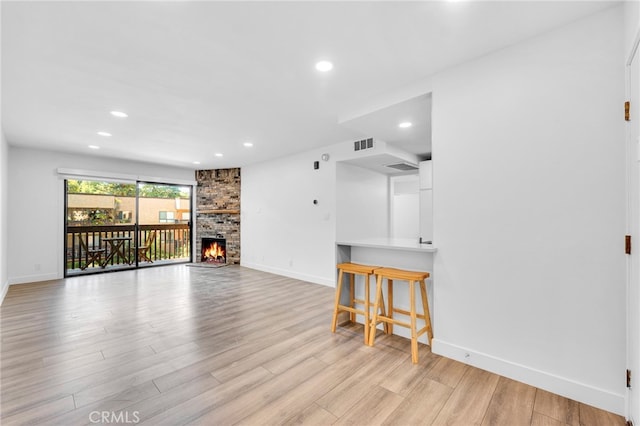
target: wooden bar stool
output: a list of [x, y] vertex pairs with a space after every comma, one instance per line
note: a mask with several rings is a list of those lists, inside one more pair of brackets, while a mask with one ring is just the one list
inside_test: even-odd
[[[364, 316], [364, 343], [367, 344], [369, 336], [369, 328], [371, 324], [370, 310], [373, 305], [370, 296], [370, 277], [374, 275], [374, 271], [377, 267], [346, 262], [337, 265], [339, 273], [338, 282], [336, 288], [335, 301], [331, 329], [332, 333], [336, 331], [338, 313], [343, 312], [349, 312], [351, 322], [355, 322], [357, 313]], [[340, 300], [342, 291], [343, 279], [344, 274], [348, 274], [349, 284], [349, 305], [341, 305]], [[359, 299], [355, 297], [355, 275], [360, 275], [364, 277], [364, 299]], [[378, 304], [382, 314], [385, 315], [384, 301], [382, 299]], [[363, 309], [356, 308], [356, 305], [362, 305]], [[389, 330], [387, 324], [385, 324], [385, 331]]]
[[[415, 365], [418, 361], [418, 349], [417, 340], [422, 334], [427, 333], [429, 345], [431, 345], [433, 335], [426, 289], [426, 284], [425, 280], [431, 275], [427, 272], [419, 272], [409, 271], [392, 268], [379, 268], [374, 271], [377, 276], [376, 289], [376, 295], [373, 310], [372, 324], [368, 341], [369, 346], [373, 346], [375, 339], [377, 322], [381, 321], [389, 324], [387, 333], [392, 333], [394, 324], [405, 327], [410, 328], [411, 332], [411, 347], [412, 361]], [[410, 306], [410, 311], [393, 307], [393, 280], [407, 281], [409, 284]], [[377, 310], [382, 298], [382, 281], [387, 278], [388, 286], [388, 317], [384, 313], [378, 315]], [[415, 289], [415, 282], [419, 283], [423, 308], [423, 314], [416, 314]], [[398, 320], [393, 318], [394, 312], [409, 316], [410, 318], [410, 323]], [[425, 325], [422, 329], [418, 330], [416, 324], [417, 318], [425, 320]]]

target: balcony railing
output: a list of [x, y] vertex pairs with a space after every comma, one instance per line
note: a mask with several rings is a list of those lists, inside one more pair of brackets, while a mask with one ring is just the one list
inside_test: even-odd
[[[191, 249], [191, 239], [190, 228], [188, 224], [156, 224], [152, 225], [139, 225], [138, 237], [136, 242], [135, 229], [135, 225], [67, 226], [66, 266], [69, 273], [92, 271], [135, 266], [137, 259], [140, 266], [156, 263], [181, 262], [189, 261]], [[114, 250], [114, 245], [107, 241], [111, 238], [121, 238], [121, 245], [120, 250]], [[136, 243], [142, 248], [148, 244], [148, 248], [142, 249], [143, 255], [136, 248]], [[98, 254], [92, 263], [91, 253]]]

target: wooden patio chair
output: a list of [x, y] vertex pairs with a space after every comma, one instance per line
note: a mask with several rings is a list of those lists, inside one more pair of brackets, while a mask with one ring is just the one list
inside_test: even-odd
[[137, 247], [138, 262], [145, 261], [153, 263], [152, 259], [149, 256], [151, 247], [155, 241], [156, 235], [156, 230], [152, 230], [148, 235], [144, 245]]
[[81, 270], [85, 270], [89, 266], [93, 264], [97, 264], [98, 266], [102, 266], [100, 262], [104, 253], [106, 253], [106, 249], [102, 248], [88, 247], [88, 236], [86, 240], [79, 236], [80, 252], [79, 258], [81, 263], [83, 257], [86, 257], [86, 261], [85, 265], [80, 267]]

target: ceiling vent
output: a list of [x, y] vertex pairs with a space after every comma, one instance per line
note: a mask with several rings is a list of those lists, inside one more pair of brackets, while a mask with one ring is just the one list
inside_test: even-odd
[[401, 162], [403, 163], [389, 164], [385, 166], [391, 168], [398, 170], [403, 171], [419, 170], [417, 166], [406, 162], [405, 162]]
[[358, 141], [354, 141], [354, 151], [358, 151], [373, 148], [374, 144], [374, 142], [372, 138], [367, 138], [369, 139], [363, 139]]

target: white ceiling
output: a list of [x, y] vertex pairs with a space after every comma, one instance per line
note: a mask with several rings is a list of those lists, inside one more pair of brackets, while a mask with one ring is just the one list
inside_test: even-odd
[[[424, 108], [428, 95], [339, 124], [339, 116], [364, 108], [373, 99], [426, 78], [446, 68], [515, 43], [613, 5], [612, 1], [470, 2], [191, 2], [183, 1], [161, 2], [2, 2], [2, 126], [9, 144], [132, 159], [190, 168], [237, 167], [295, 152], [371, 136], [403, 145], [414, 153], [426, 153], [429, 142], [419, 145], [429, 131], [430, 119], [411, 107]], [[414, 127], [398, 135], [395, 115], [415, 115]], [[313, 67], [319, 58], [334, 61], [335, 69], [320, 75]], [[111, 109], [128, 113], [130, 118], [118, 119], [110, 116]], [[95, 135], [100, 130], [112, 133], [110, 139]], [[244, 141], [253, 141], [254, 148], [244, 148]], [[100, 146], [101, 150], [89, 150], [91, 144]]]
[[[431, 92], [408, 100], [393, 104], [354, 118], [339, 122], [345, 127], [390, 143], [399, 147], [405, 151], [419, 156], [421, 160], [427, 159], [431, 151], [431, 113], [432, 97]], [[413, 124], [408, 128], [399, 128], [398, 123], [407, 122]]]

